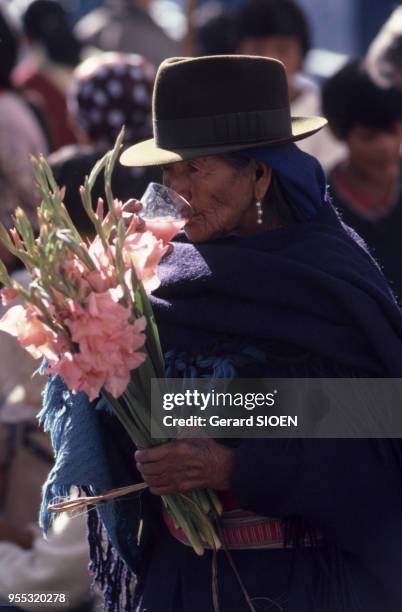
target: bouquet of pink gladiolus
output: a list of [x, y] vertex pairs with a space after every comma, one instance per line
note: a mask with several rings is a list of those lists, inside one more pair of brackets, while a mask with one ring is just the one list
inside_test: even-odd
[[[30, 286], [26, 290], [9, 276], [4, 265], [0, 260], [0, 280], [4, 287], [1, 292], [3, 303], [8, 305], [17, 298], [23, 304], [10, 307], [0, 322], [0, 329], [16, 336], [21, 345], [34, 357], [46, 359], [46, 373], [61, 376], [73, 393], [85, 391], [91, 401], [103, 393], [109, 400], [116, 415], [138, 448], [148, 447], [155, 444], [150, 435], [150, 379], [164, 376], [164, 362], [157, 329], [148, 296], [159, 285], [158, 265], [168, 247], [149, 231], [139, 231], [140, 218], [134, 214], [127, 216], [124, 205], [112, 197], [111, 176], [124, 137], [121, 132], [114, 148], [97, 163], [81, 189], [81, 199], [86, 213], [94, 225], [95, 239], [89, 243], [83, 239], [74, 225], [63, 203], [64, 191], [58, 187], [45, 159], [33, 160], [35, 174], [42, 201], [38, 209], [39, 236], [35, 237], [33, 230], [24, 212], [20, 209], [15, 210], [15, 228], [9, 231], [0, 225], [0, 238], [9, 251], [21, 260], [31, 276]], [[206, 544], [215, 549], [221, 547], [212, 522], [221, 514], [220, 502], [211, 490], [198, 490], [185, 495], [179, 494], [161, 498], [177, 527], [182, 529], [198, 554], [202, 554]], [[91, 191], [98, 176], [103, 170], [105, 178], [105, 190], [109, 212], [105, 216], [101, 199], [95, 212], [92, 206]]]

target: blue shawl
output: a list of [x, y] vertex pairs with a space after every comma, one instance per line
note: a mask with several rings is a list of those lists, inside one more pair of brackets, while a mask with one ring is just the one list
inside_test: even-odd
[[190, 244], [183, 234], [177, 239], [173, 253], [161, 267], [161, 286], [154, 294], [152, 302], [160, 326], [163, 346], [187, 351], [190, 347], [202, 352], [215, 341], [220, 343], [225, 335], [243, 337], [253, 344], [275, 340], [348, 366], [377, 375], [400, 376], [402, 372], [402, 320], [399, 309], [384, 277], [365, 249], [354, 241], [340, 222], [330, 204], [317, 211], [314, 218], [302, 223], [247, 238], [234, 237], [197, 245]]
[[303, 211], [306, 218], [312, 218], [321, 207], [327, 202], [327, 187], [324, 172], [317, 159], [302, 151], [294, 143], [289, 144], [255, 148], [244, 151], [242, 155], [250, 159], [255, 159], [263, 162], [273, 170], [281, 188], [298, 207]]
[[[255, 156], [269, 157], [277, 176], [295, 200], [300, 194], [300, 205], [306, 212], [306, 220], [288, 227], [245, 238], [234, 237], [196, 245], [189, 243], [183, 233], [177, 237], [173, 253], [160, 265], [161, 286], [151, 298], [166, 353], [167, 374], [171, 376], [237, 376], [246, 365], [255, 374], [259, 366], [267, 361], [266, 348], [273, 340], [291, 353], [295, 349], [370, 376], [402, 376], [402, 317], [394, 298], [383, 276], [365, 249], [359, 245], [342, 225], [331, 206], [325, 199], [325, 183], [321, 169], [316, 160], [291, 147], [283, 147], [283, 159], [277, 150], [254, 152]], [[55, 452], [55, 464], [44, 487], [40, 524], [46, 529], [51, 521], [46, 507], [55, 496], [67, 495], [72, 484], [88, 492], [97, 493], [135, 481], [133, 449], [104, 401], [89, 403], [84, 394], [72, 395], [59, 378], [52, 378], [47, 385], [40, 420], [51, 433]], [[89, 513], [92, 567], [106, 591], [106, 602], [110, 610], [119, 609], [119, 599], [124, 598], [123, 608], [131, 609], [130, 570], [135, 572], [139, 582], [146, 565], [147, 547], [152, 535], [158, 511], [151, 495], [147, 493], [98, 507]], [[141, 546], [136, 541], [140, 517], [144, 519]], [[106, 531], [109, 544], [105, 551], [99, 545]]]

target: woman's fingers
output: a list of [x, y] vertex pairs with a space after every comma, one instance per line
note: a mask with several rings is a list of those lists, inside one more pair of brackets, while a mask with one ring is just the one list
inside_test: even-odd
[[153, 486], [149, 488], [150, 492], [154, 495], [161, 496], [169, 495], [177, 493], [184, 493], [199, 488], [203, 487], [197, 483], [193, 481], [184, 481], [178, 485], [177, 484]]
[[145, 482], [149, 485], [151, 493], [158, 495], [164, 495], [176, 492], [184, 492], [196, 488], [202, 488], [205, 484], [205, 476], [203, 466], [199, 459], [198, 455], [197, 448], [187, 441], [183, 440], [177, 440], [160, 446], [147, 449], [139, 450], [135, 453], [136, 467], [141, 474]]
[[141, 201], [137, 200], [138, 199], [131, 198], [124, 203], [122, 209], [123, 213], [137, 213], [141, 211], [143, 207]]
[[135, 456], [136, 461], [142, 464], [150, 463], [162, 460], [164, 460], [167, 456], [176, 454], [178, 451], [178, 442], [168, 442], [168, 443], [157, 446], [150, 448], [138, 450], [136, 451]]
[[[142, 232], [146, 230], [145, 220], [138, 214], [142, 209], [142, 204], [139, 200], [133, 199], [129, 199], [122, 205], [121, 210], [119, 214], [121, 214], [121, 219], [123, 219], [125, 226], [127, 232], [128, 229], [130, 234], [134, 232]], [[109, 239], [111, 243], [116, 239], [117, 235], [116, 229], [113, 229], [110, 234]], [[107, 217], [110, 221], [110, 213], [108, 213]]]
[[[145, 467], [137, 463], [137, 467], [150, 490], [153, 494], [160, 495], [176, 492], [186, 491], [192, 488], [202, 487], [202, 482], [193, 469], [179, 468], [176, 466], [163, 466], [159, 462], [156, 464], [147, 464]], [[164, 493], [159, 492], [163, 489]]]
[[[143, 218], [139, 216], [137, 217], [136, 230], [136, 231], [141, 232], [146, 230], [146, 224]], [[128, 218], [128, 223], [126, 223], [126, 226], [129, 226], [132, 220], [132, 215], [129, 220]], [[123, 214], [123, 220], [124, 218], [124, 212]]]
[[158, 476], [164, 473], [166, 469], [164, 466], [163, 462], [159, 462], [144, 464], [136, 462], [136, 466], [138, 471], [140, 471], [143, 476], [149, 477]]
[[[142, 209], [142, 203], [138, 200], [132, 198], [128, 200], [123, 204], [122, 209], [122, 218], [124, 222], [127, 229], [132, 225], [134, 218], [135, 220], [135, 227], [131, 227], [131, 231], [141, 232], [145, 230], [145, 221], [138, 214]], [[132, 215], [136, 215], [135, 217]]]
[[[195, 488], [209, 487], [218, 490], [227, 490], [230, 486], [230, 481], [234, 463], [234, 451], [210, 439], [188, 439], [184, 440], [177, 440], [148, 449], [139, 450], [134, 454], [138, 469], [141, 473], [145, 481], [150, 487], [151, 492], [160, 495], [166, 494], [167, 489], [170, 493], [182, 492]], [[162, 486], [165, 492], [161, 493]]]

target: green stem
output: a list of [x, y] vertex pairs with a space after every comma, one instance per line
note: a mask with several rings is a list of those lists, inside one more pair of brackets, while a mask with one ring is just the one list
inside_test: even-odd
[[164, 500], [167, 508], [177, 526], [182, 529], [196, 553], [200, 556], [204, 553], [204, 547], [196, 529], [192, 525], [183, 515], [183, 511], [179, 502], [174, 498], [176, 497], [171, 495], [169, 496], [164, 496]]
[[130, 413], [127, 414], [126, 407], [121, 404], [118, 399], [114, 398], [110, 393], [105, 390], [101, 391], [105, 396], [112, 406], [114, 412], [121, 423], [129, 435], [133, 442], [136, 448], [144, 448], [148, 446], [147, 442], [141, 430], [135, 422], [130, 417]]

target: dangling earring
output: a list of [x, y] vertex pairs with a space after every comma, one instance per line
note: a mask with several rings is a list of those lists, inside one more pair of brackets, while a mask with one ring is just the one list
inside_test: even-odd
[[263, 223], [263, 215], [262, 202], [259, 200], [256, 201], [257, 215], [257, 224], [259, 224], [259, 225]]

